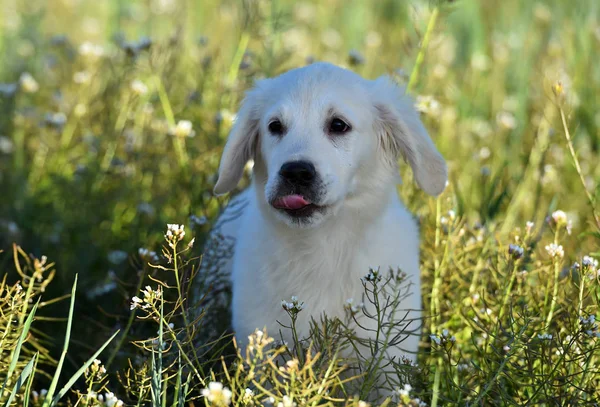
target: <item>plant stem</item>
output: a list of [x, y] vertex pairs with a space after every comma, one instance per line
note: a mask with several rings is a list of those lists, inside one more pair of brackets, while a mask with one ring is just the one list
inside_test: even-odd
[[426, 50], [430, 41], [432, 33], [435, 27], [439, 13], [439, 8], [437, 6], [433, 8], [422, 43], [418, 53], [416, 61], [411, 73], [407, 87], [407, 93], [411, 92], [415, 84], [420, 70], [424, 60]]

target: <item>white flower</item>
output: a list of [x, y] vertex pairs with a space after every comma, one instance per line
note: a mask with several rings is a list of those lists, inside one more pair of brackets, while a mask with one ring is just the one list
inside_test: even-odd
[[502, 128], [506, 130], [511, 130], [516, 128], [517, 124], [515, 116], [511, 113], [506, 111], [502, 111], [497, 114], [496, 119], [498, 125]]
[[567, 216], [565, 212], [561, 210], [558, 210], [553, 212], [551, 216], [554, 222], [557, 226], [560, 226], [567, 225], [568, 221], [568, 220]]
[[11, 139], [5, 136], [0, 136], [0, 153], [9, 154], [13, 152], [14, 150], [14, 145]]
[[123, 401], [119, 399], [115, 396], [113, 392], [107, 392], [109, 393], [105, 393], [104, 400], [104, 405], [107, 407], [118, 407], [123, 406]]
[[553, 336], [554, 335], [545, 333], [543, 334], [538, 334], [537, 337], [538, 339], [543, 340], [552, 340]]
[[432, 96], [428, 95], [417, 95], [415, 106], [416, 110], [427, 115], [435, 117], [439, 116], [441, 112], [441, 106], [439, 102]]
[[282, 308], [288, 312], [297, 313], [303, 310], [305, 306], [304, 302], [299, 301], [297, 297], [296, 296], [292, 296], [291, 298], [291, 302], [287, 302], [286, 300], [282, 300], [281, 303]]
[[208, 399], [209, 402], [214, 403], [218, 405], [229, 405], [231, 402], [232, 392], [228, 388], [224, 387], [222, 383], [218, 382], [210, 382], [208, 388], [202, 389], [201, 394]]
[[136, 94], [141, 96], [142, 95], [146, 94], [148, 91], [148, 87], [141, 81], [137, 79], [131, 83], [130, 87], [132, 91]]
[[38, 91], [39, 89], [39, 85], [32, 75], [27, 72], [24, 72], [20, 77], [19, 82], [21, 87], [25, 92], [30, 93], [34, 93]]
[[191, 121], [187, 120], [180, 120], [176, 125], [169, 130], [169, 134], [178, 137], [193, 137], [195, 134]]
[[80, 45], [80, 46], [78, 50], [80, 54], [81, 55], [85, 57], [100, 57], [104, 55], [104, 50], [102, 46], [93, 44], [94, 43], [89, 42], [85, 42]]
[[534, 222], [530, 221], [529, 221], [527, 222], [526, 223], [526, 229], [527, 233], [530, 233], [532, 230], [534, 226]]
[[171, 248], [175, 248], [175, 245], [185, 237], [184, 225], [172, 224], [167, 224], [167, 231], [164, 237], [168, 243]]
[[143, 300], [136, 296], [135, 295], [132, 299], [131, 305], [130, 306], [130, 310], [134, 310], [134, 309], [142, 306]]
[[278, 403], [278, 407], [292, 407], [296, 406], [296, 404], [289, 396], [285, 395], [283, 398], [282, 402], [280, 402]]
[[554, 243], [545, 246], [545, 250], [547, 251], [551, 258], [563, 258], [564, 256], [564, 251], [562, 245], [558, 245]]

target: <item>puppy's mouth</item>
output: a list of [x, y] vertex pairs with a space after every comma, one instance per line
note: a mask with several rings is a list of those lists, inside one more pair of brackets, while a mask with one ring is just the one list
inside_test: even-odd
[[289, 216], [296, 217], [310, 217], [314, 212], [318, 211], [321, 207], [315, 204], [305, 197], [297, 194], [291, 194], [276, 198], [271, 204], [276, 209], [286, 212]]

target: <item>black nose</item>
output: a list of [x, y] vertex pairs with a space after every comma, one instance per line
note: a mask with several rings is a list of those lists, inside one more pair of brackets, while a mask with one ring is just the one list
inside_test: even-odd
[[314, 165], [308, 162], [304, 161], [296, 161], [283, 164], [279, 172], [282, 177], [288, 181], [293, 184], [308, 185], [312, 183], [316, 177], [316, 171]]

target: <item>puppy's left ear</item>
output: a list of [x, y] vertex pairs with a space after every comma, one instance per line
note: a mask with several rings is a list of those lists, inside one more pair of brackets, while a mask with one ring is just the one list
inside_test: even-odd
[[236, 118], [223, 151], [218, 172], [218, 179], [213, 191], [217, 196], [225, 194], [229, 192], [235, 188], [242, 177], [244, 168], [246, 164], [255, 154], [258, 148], [259, 130], [259, 121], [260, 99], [261, 91], [260, 82], [253, 89], [247, 92]]
[[448, 176], [446, 162], [435, 146], [428, 134], [415, 108], [412, 100], [406, 93], [405, 88], [398, 85], [388, 76], [383, 76], [373, 81], [372, 92], [376, 117], [375, 125], [381, 147], [394, 166], [400, 154], [408, 162], [412, 169], [417, 183], [421, 189], [430, 195], [435, 196], [439, 195], [445, 188]]

